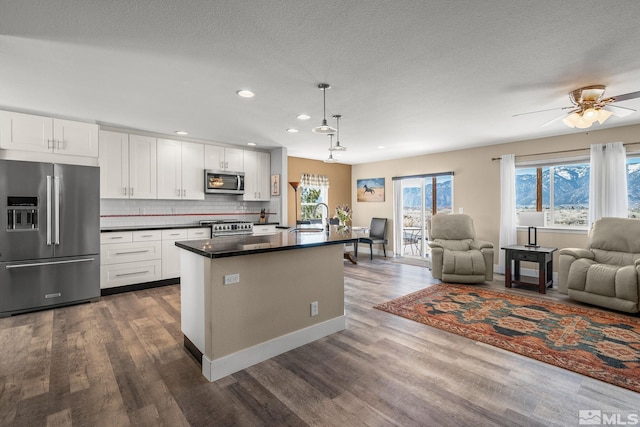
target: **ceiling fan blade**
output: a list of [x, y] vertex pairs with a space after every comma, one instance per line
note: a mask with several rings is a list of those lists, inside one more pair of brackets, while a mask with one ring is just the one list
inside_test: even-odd
[[511, 117], [516, 117], [524, 115], [533, 114], [544, 112], [560, 110], [563, 110], [575, 108], [574, 106], [571, 106], [567, 107], [560, 107], [542, 110], [534, 111], [530, 112], [520, 113], [514, 115]]
[[606, 105], [603, 109], [610, 111], [614, 116], [619, 117], [625, 117], [637, 111], [635, 110], [630, 108], [622, 107], [614, 105]]
[[634, 92], [620, 95], [611, 97], [615, 100], [612, 102], [619, 102], [628, 100], [633, 99], [640, 98], [640, 91], [636, 91], [638, 92]]

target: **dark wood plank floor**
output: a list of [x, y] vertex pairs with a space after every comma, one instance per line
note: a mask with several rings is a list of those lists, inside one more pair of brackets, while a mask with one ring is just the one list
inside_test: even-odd
[[[358, 266], [345, 263], [346, 330], [264, 362], [211, 384], [203, 377], [199, 366], [182, 347], [179, 285], [103, 297], [96, 302], [0, 319], [0, 426], [158, 426], [282, 426], [351, 426], [578, 425], [579, 409], [640, 412], [640, 395], [599, 381], [373, 309], [373, 305], [423, 288], [435, 282], [427, 269], [393, 262], [389, 259], [360, 257]], [[550, 290], [543, 298], [566, 302], [567, 298]], [[505, 289], [500, 276], [486, 287]], [[533, 289], [513, 289], [517, 293], [539, 296]]]

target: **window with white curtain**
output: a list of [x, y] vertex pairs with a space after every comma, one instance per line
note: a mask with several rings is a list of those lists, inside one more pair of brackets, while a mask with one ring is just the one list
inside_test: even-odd
[[[588, 156], [580, 158], [547, 160], [542, 162], [516, 163], [516, 211], [518, 215], [522, 212], [544, 212], [546, 226], [584, 228], [588, 225], [590, 165]], [[640, 218], [640, 153], [627, 154], [628, 204], [630, 218]]]
[[324, 203], [328, 205], [328, 200], [329, 178], [323, 175], [319, 175], [303, 173], [301, 174], [299, 190], [301, 207], [301, 220], [319, 220], [324, 223], [327, 219], [327, 214], [331, 215], [327, 210], [322, 207], [315, 209], [319, 203]]

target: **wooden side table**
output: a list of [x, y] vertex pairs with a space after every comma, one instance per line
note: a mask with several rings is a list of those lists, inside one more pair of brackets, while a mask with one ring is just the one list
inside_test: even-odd
[[[516, 284], [528, 286], [538, 286], [539, 293], [546, 293], [546, 288], [552, 285], [553, 279], [553, 254], [558, 248], [538, 247], [536, 248], [518, 245], [514, 245], [501, 248], [505, 251], [505, 287], [511, 288], [512, 284]], [[523, 281], [520, 280], [520, 262], [524, 261], [538, 263], [539, 269], [539, 276], [537, 284]], [[513, 279], [512, 276], [512, 263], [513, 265]]]

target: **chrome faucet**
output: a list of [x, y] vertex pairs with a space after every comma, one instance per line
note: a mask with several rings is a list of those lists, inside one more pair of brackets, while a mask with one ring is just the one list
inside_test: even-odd
[[313, 213], [315, 215], [317, 211], [320, 206], [324, 206], [326, 208], [327, 212], [325, 228], [328, 232], [329, 228], [329, 208], [327, 204], [323, 203], [319, 203], [315, 205]]

